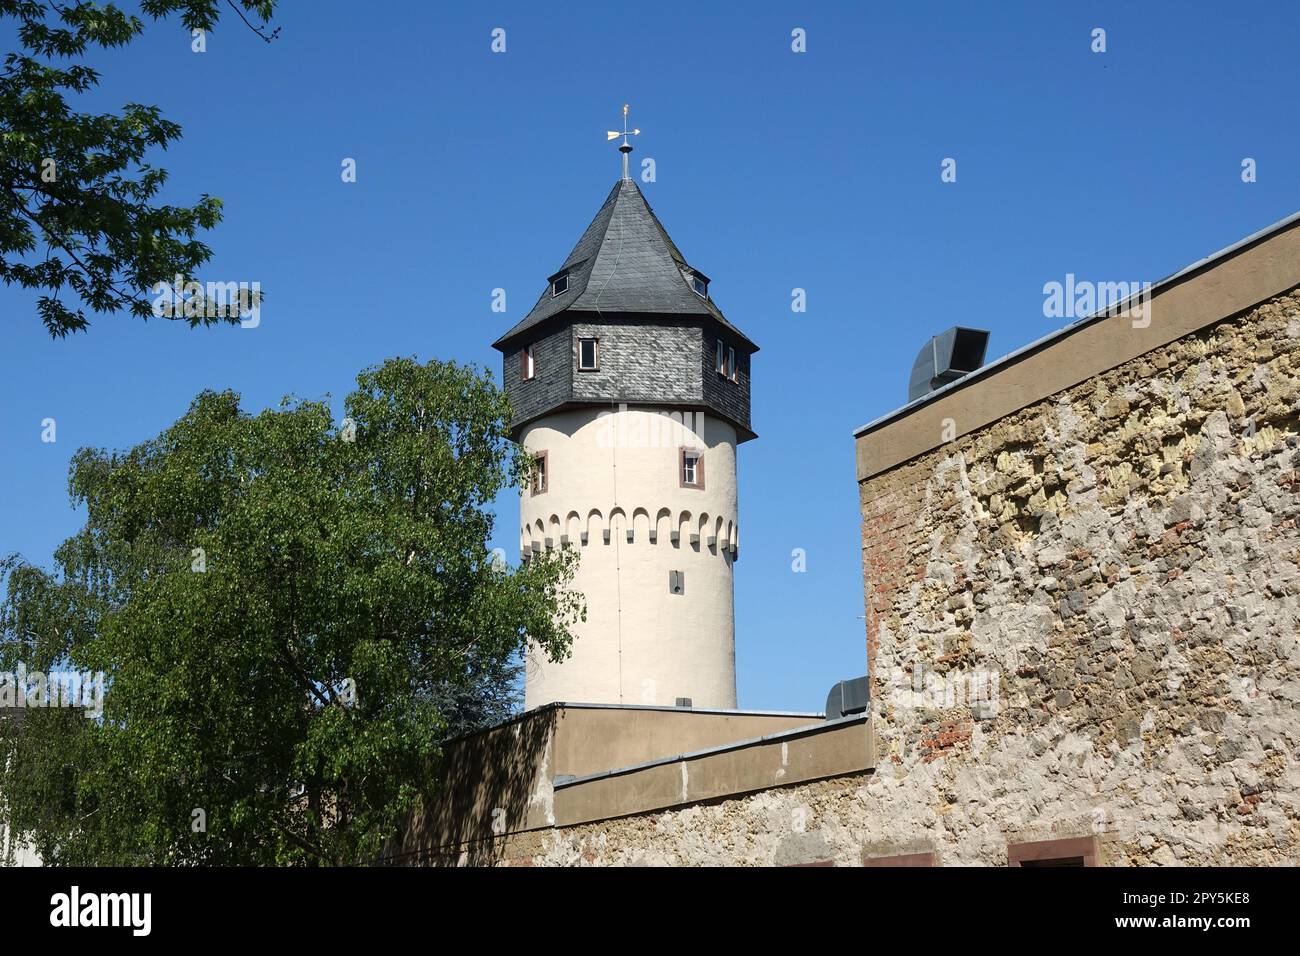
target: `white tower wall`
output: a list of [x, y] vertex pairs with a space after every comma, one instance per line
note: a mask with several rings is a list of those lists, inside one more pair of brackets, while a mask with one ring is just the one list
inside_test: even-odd
[[[530, 455], [546, 454], [547, 490], [535, 495], [525, 489], [521, 499], [521, 548], [526, 555], [540, 549], [568, 546], [578, 549], [581, 558], [572, 586], [586, 596], [587, 620], [576, 625], [572, 657], [554, 664], [534, 647], [528, 654], [524, 705], [529, 709], [554, 701], [670, 705], [683, 696], [696, 707], [735, 708], [733, 566], [738, 544], [735, 427], [701, 412], [664, 413], [644, 409], [608, 410], [585, 408], [551, 414], [524, 427], [520, 441]], [[682, 447], [703, 451], [704, 488], [680, 487], [680, 456]], [[684, 594], [670, 591], [670, 571], [684, 572]]]

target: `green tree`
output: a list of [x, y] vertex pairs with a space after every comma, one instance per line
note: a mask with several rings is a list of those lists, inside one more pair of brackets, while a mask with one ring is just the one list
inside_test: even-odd
[[[27, 709], [20, 728], [0, 738], [0, 816], [55, 864], [329, 864], [367, 858], [393, 833], [420, 794], [434, 793], [441, 740], [450, 732], [502, 714], [501, 684], [529, 638], [554, 658], [567, 654], [573, 623], [585, 614], [580, 595], [569, 589], [575, 554], [557, 551], [510, 570], [487, 550], [493, 518], [485, 508], [499, 491], [526, 481], [529, 463], [508, 438], [509, 406], [502, 392], [473, 367], [395, 359], [361, 373], [337, 427], [324, 403], [285, 400], [278, 409], [245, 414], [235, 393], [202, 392], [185, 415], [156, 438], [121, 454], [81, 449], [70, 466], [70, 495], [88, 511], [85, 526], [57, 550], [55, 574], [11, 559], [0, 614], [0, 671], [66, 669], [106, 674], [102, 719], [90, 719], [65, 709]], [[206, 816], [206, 832], [194, 832], [197, 809]]]
[[[114, 114], [77, 113], [68, 101], [98, 85], [99, 73], [78, 60], [92, 47], [108, 48], [126, 45], [144, 30], [142, 21], [111, 3], [102, 5], [91, 1], [0, 0], [0, 21], [15, 25], [21, 51], [6, 54], [0, 76], [0, 280], [38, 291], [37, 310], [51, 336], [59, 337], [87, 328], [86, 309], [105, 314], [126, 310], [143, 319], [152, 315], [152, 299], [145, 294], [159, 282], [192, 281], [194, 271], [209, 260], [212, 251], [195, 237], [199, 231], [213, 228], [221, 218], [221, 200], [205, 195], [192, 207], [155, 203], [167, 172], [144, 161], [150, 148], [164, 148], [181, 136], [180, 126], [163, 118], [156, 107], [130, 103]], [[213, 30], [220, 16], [221, 0], [141, 0], [141, 11], [155, 20], [177, 14], [187, 30]], [[230, 7], [264, 39], [271, 39], [245, 12], [265, 24], [274, 12], [275, 0], [228, 0]], [[205, 308], [187, 310], [190, 324], [238, 323], [238, 313], [218, 315]]]

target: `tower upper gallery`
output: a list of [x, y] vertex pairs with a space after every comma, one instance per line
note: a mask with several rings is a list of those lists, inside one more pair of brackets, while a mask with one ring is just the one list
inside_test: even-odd
[[750, 420], [750, 360], [759, 347], [728, 321], [712, 299], [709, 277], [688, 263], [653, 212], [635, 181], [618, 180], [562, 266], [547, 279], [546, 287], [530, 312], [493, 344], [503, 355], [503, 381], [515, 410], [514, 431], [543, 416], [563, 409], [592, 405], [640, 405], [666, 409], [700, 410], [723, 419], [736, 428], [739, 442], [755, 437]]

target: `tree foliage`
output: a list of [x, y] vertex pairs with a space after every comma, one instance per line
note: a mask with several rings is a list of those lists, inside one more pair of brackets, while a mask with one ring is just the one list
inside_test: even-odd
[[[580, 596], [568, 589], [574, 553], [542, 555], [512, 571], [487, 550], [493, 519], [486, 507], [500, 490], [523, 482], [528, 464], [508, 436], [509, 409], [504, 394], [472, 367], [394, 359], [362, 372], [339, 427], [324, 403], [285, 400], [279, 408], [249, 415], [232, 392], [205, 392], [161, 435], [122, 454], [83, 448], [70, 466], [70, 494], [88, 510], [85, 526], [57, 550], [55, 574], [11, 559], [0, 614], [0, 670], [68, 668], [107, 675], [101, 720], [58, 709], [28, 709], [19, 729], [0, 736], [0, 815], [49, 862], [64, 864], [323, 864], [365, 859], [393, 832], [419, 795], [433, 792], [442, 738], [503, 713], [502, 687], [528, 638], [557, 658], [568, 652], [571, 625], [584, 614]], [[195, 832], [198, 809], [204, 812], [207, 832]]]
[[[193, 272], [210, 259], [211, 250], [195, 236], [214, 227], [221, 218], [221, 201], [205, 194], [192, 207], [156, 203], [168, 172], [146, 163], [146, 154], [180, 138], [180, 126], [163, 118], [158, 108], [129, 102], [118, 113], [82, 113], [72, 107], [77, 97], [98, 85], [99, 73], [81, 61], [89, 49], [128, 45], [145, 28], [141, 20], [115, 5], [76, 0], [60, 3], [37, 0], [0, 0], [0, 21], [15, 24], [20, 50], [6, 54], [0, 74], [0, 280], [38, 291], [37, 310], [50, 335], [58, 337], [87, 328], [86, 310], [108, 314], [125, 310], [143, 319], [152, 315], [152, 303], [145, 293], [158, 282], [193, 281]], [[153, 20], [176, 15], [187, 29], [212, 30], [221, 12], [220, 0], [141, 0], [140, 10]], [[266, 23], [274, 11], [276, 0], [231, 0], [230, 7], [265, 38], [245, 12]], [[191, 325], [239, 321], [239, 315], [212, 315], [206, 310], [190, 310]]]

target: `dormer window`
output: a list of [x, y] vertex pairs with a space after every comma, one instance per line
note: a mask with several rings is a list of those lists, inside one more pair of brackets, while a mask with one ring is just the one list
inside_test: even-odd
[[709, 281], [708, 277], [696, 270], [683, 264], [679, 264], [681, 275], [691, 289], [702, 298], [708, 299], [708, 287]]
[[566, 271], [553, 278], [551, 284], [551, 293], [554, 298], [566, 292], [569, 286], [569, 276]]

